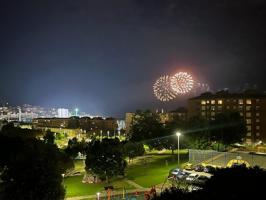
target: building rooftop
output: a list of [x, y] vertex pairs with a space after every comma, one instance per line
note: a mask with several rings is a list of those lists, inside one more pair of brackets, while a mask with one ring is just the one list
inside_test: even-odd
[[251, 91], [247, 91], [239, 93], [231, 93], [228, 91], [218, 91], [220, 92], [212, 93], [210, 92], [204, 93], [199, 96], [191, 98], [188, 100], [204, 99], [208, 99], [215, 98], [213, 99], [220, 98], [266, 98], [266, 94], [265, 92]]

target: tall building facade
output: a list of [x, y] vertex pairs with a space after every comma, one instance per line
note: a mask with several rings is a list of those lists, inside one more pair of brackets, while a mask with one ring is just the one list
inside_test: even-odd
[[246, 141], [247, 143], [258, 142], [266, 142], [266, 95], [262, 94], [248, 93], [230, 93], [226, 91], [222, 91], [215, 94], [210, 93], [206, 93], [188, 100], [188, 117], [200, 116], [208, 120], [214, 120], [216, 115], [219, 113], [230, 111], [234, 111], [239, 112], [245, 121], [246, 126], [247, 130]]
[[56, 117], [61, 118], [67, 118], [71, 115], [69, 115], [69, 110], [64, 108], [58, 108], [57, 112], [58, 110], [58, 116]]

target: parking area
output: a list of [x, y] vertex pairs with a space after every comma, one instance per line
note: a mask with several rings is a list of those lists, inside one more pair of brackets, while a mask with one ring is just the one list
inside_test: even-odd
[[203, 163], [211, 165], [214, 165], [222, 167], [227, 167], [228, 163], [232, 160], [242, 160], [248, 163], [248, 165], [252, 167], [254, 166], [258, 166], [262, 168], [266, 169], [266, 155], [264, 154], [255, 154], [247, 152], [219, 152], [211, 150], [189, 150], [189, 162], [195, 165], [196, 164]]
[[172, 170], [169, 172], [168, 181], [172, 182], [172, 186], [181, 187], [185, 187], [188, 189], [194, 190], [196, 189], [200, 189], [205, 182], [213, 175], [203, 170], [209, 170], [206, 168], [198, 168], [198, 166], [195, 166], [195, 169], [191, 169], [189, 170], [177, 168]]

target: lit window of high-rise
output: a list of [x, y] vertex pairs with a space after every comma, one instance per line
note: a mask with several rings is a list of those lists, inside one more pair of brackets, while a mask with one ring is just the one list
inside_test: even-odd
[[246, 102], [246, 104], [251, 105], [249, 104], [253, 104], [252, 103], [251, 99], [247, 99]]

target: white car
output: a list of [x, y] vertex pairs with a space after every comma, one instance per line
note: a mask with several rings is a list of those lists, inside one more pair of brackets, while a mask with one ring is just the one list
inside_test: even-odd
[[195, 181], [198, 177], [200, 175], [193, 173], [189, 175], [186, 179], [186, 181], [191, 182]]
[[182, 173], [182, 170], [178, 168], [177, 168], [172, 171], [171, 172], [172, 175], [178, 175], [181, 171]]

